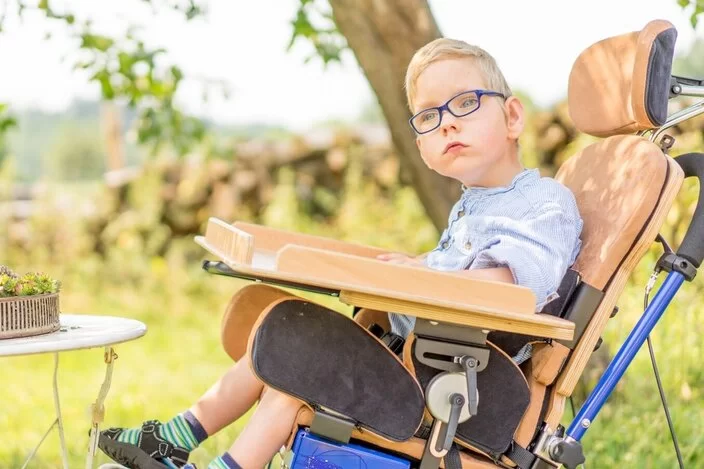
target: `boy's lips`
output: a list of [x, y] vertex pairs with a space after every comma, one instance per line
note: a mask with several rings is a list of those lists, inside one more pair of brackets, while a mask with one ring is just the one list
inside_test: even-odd
[[449, 151], [455, 149], [466, 148], [468, 145], [465, 144], [457, 141], [453, 141], [448, 144], [444, 149], [443, 154], [445, 154]]

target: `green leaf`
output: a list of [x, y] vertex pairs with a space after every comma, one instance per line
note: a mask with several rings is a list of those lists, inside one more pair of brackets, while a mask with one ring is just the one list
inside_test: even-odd
[[102, 69], [97, 72], [93, 75], [92, 79], [98, 81], [101, 87], [101, 92], [104, 99], [109, 100], [114, 99], [115, 95], [115, 91], [110, 80], [110, 73], [106, 69]]
[[185, 15], [187, 20], [189, 21], [199, 16], [203, 16], [205, 12], [203, 8], [195, 3], [193, 0], [191, 0], [188, 6], [185, 11]]
[[[318, 57], [322, 59], [325, 65], [331, 62], [340, 62], [340, 54], [347, 46], [344, 38], [337, 29], [331, 12], [322, 10], [316, 7], [314, 0], [299, 0], [300, 2], [295, 18], [291, 21], [292, 29], [292, 34], [286, 50], [291, 50], [297, 38], [301, 37], [312, 43], [314, 47]], [[316, 15], [329, 24], [327, 27], [318, 27], [313, 24], [311, 20], [311, 13]], [[305, 59], [306, 64], [313, 57], [309, 57]]]
[[131, 55], [123, 51], [120, 51], [117, 56], [118, 60], [119, 70], [123, 75], [132, 75], [132, 67], [136, 62], [135, 58]]
[[114, 40], [106, 36], [98, 35], [89, 33], [85, 33], [80, 36], [81, 38], [81, 48], [90, 49], [95, 49], [104, 53], [114, 45]]
[[182, 80], [184, 75], [180, 68], [176, 66], [172, 66], [170, 70], [171, 74], [173, 78], [177, 83]]
[[11, 128], [17, 126], [17, 121], [15, 118], [11, 117], [8, 117], [4, 118], [0, 118], [0, 133], [4, 133], [5, 132]]
[[678, 0], [677, 2], [680, 7], [685, 8], [689, 5], [690, 1], [691, 0]]

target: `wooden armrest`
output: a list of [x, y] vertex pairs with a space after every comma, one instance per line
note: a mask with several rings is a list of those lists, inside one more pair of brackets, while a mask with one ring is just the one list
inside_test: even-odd
[[288, 245], [279, 251], [276, 263], [276, 272], [293, 274], [301, 281], [324, 280], [328, 285], [340, 287], [340, 299], [347, 304], [386, 311], [392, 311], [429, 319], [488, 329], [559, 339], [571, 340], [574, 332], [574, 323], [548, 315], [535, 314], [535, 297], [530, 289], [512, 284], [494, 281], [473, 279], [454, 272], [445, 272], [407, 265], [393, 264], [377, 260], [294, 245]]

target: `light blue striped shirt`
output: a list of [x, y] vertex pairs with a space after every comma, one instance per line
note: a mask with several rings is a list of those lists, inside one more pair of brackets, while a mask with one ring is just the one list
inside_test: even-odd
[[[535, 293], [538, 312], [549, 302], [557, 298], [557, 290], [566, 271], [574, 262], [581, 246], [580, 236], [583, 225], [574, 196], [570, 190], [552, 178], [541, 178], [538, 169], [526, 169], [514, 177], [510, 185], [503, 187], [477, 188], [464, 188], [462, 196], [449, 213], [448, 228], [444, 230], [437, 246], [425, 259], [425, 265], [430, 268], [445, 271], [487, 268], [505, 266], [511, 270], [516, 284], [530, 288]], [[406, 338], [413, 329], [416, 318], [395, 313], [389, 313], [392, 331]]]

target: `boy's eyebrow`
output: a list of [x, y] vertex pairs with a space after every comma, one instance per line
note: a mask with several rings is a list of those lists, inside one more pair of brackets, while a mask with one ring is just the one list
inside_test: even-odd
[[456, 89], [445, 98], [441, 103], [437, 104], [433, 102], [426, 101], [422, 101], [416, 104], [418, 110], [417, 112], [424, 110], [429, 108], [438, 107], [445, 103], [447, 100], [452, 98], [466, 91], [469, 91], [469, 89], [465, 89], [465, 86], [460, 88]]
[[428, 102], [424, 101], [416, 104], [416, 108], [420, 111], [425, 109], [433, 107], [437, 107], [437, 106], [433, 104], [429, 104]]

